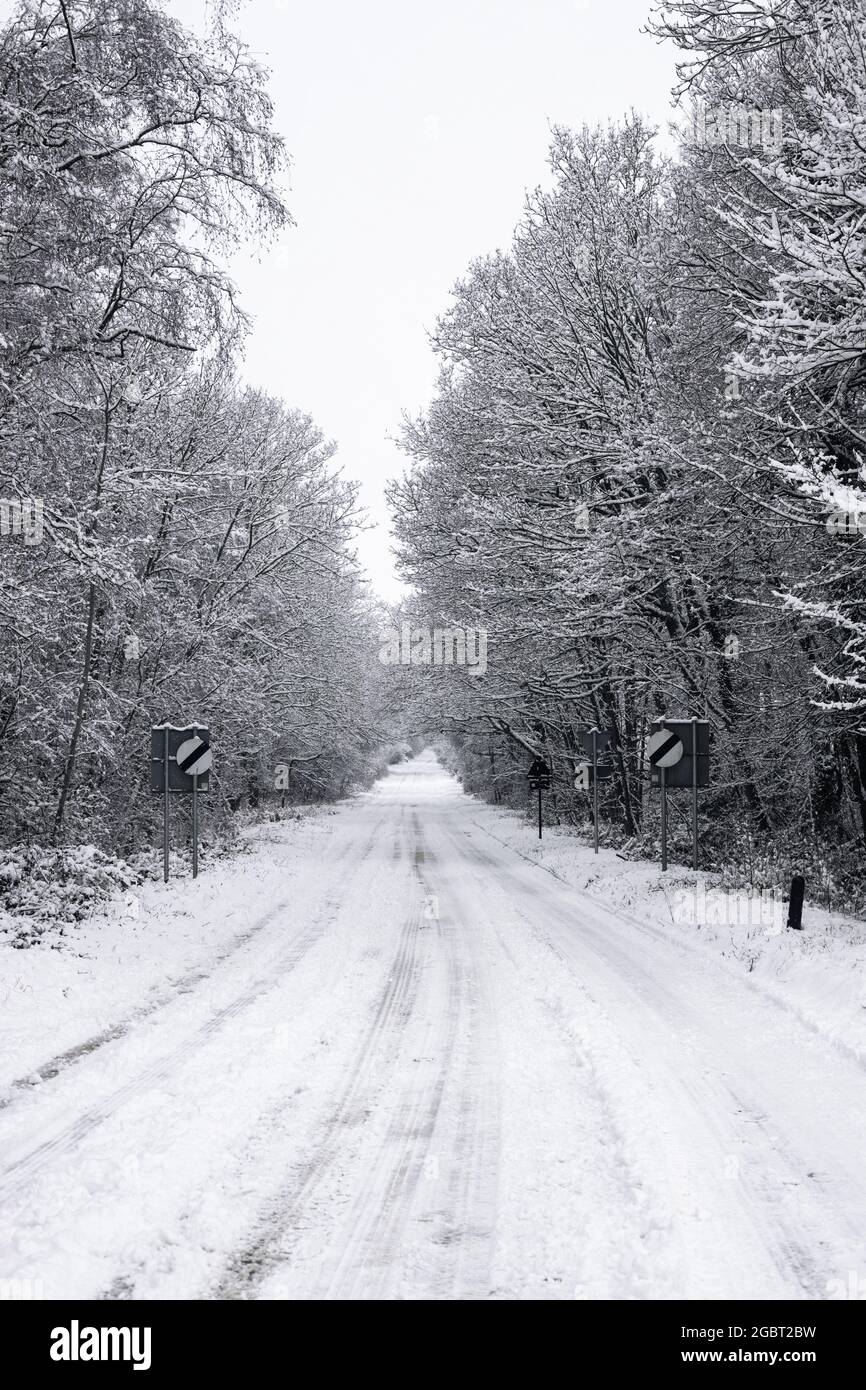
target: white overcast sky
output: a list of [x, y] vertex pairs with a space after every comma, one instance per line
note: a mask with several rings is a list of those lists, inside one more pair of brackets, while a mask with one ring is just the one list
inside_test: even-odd
[[[362, 501], [376, 527], [362, 538], [358, 550], [377, 591], [389, 599], [398, 593], [391, 560], [383, 484], [403, 468], [403, 457], [388, 437], [398, 432], [403, 409], [416, 413], [431, 396], [436, 370], [426, 334], [448, 302], [450, 288], [472, 258], [508, 244], [526, 190], [545, 180], [550, 125], [603, 121], [633, 108], [666, 129], [673, 72], [673, 52], [641, 32], [652, 0], [364, 0], [239, 0], [233, 25], [270, 69], [277, 124], [293, 160], [288, 202], [297, 224], [268, 257], [240, 259], [232, 265], [243, 303], [256, 320], [243, 371], [249, 379], [311, 414], [338, 445], [342, 468], [362, 483]], [[167, 11], [198, 29], [205, 23], [206, 0], [166, 0]]]

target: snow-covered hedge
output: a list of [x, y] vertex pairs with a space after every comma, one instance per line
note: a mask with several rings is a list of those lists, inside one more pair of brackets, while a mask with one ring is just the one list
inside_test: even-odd
[[77, 922], [87, 917], [94, 907], [120, 890], [129, 890], [140, 884], [146, 875], [144, 871], [91, 845], [52, 849], [33, 846], [19, 845], [0, 851], [0, 933], [11, 933], [15, 945], [25, 946], [33, 943], [49, 928]]

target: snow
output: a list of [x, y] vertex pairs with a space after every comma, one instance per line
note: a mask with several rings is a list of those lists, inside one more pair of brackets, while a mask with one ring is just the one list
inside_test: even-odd
[[[2, 1134], [0, 1281], [29, 1281], [49, 1298], [600, 1298], [829, 1297], [836, 1289], [863, 1288], [866, 1120], [863, 1116], [862, 925], [810, 909], [802, 935], [777, 931], [775, 923], [700, 925], [680, 919], [694, 875], [591, 851], [566, 834], [546, 832], [541, 847], [520, 819], [473, 801], [426, 753], [338, 809], [250, 830], [247, 853], [190, 879], [144, 885], [135, 917], [122, 900], [65, 936], [62, 949], [0, 947], [4, 1035], [0, 1058], [0, 1127]], [[703, 917], [718, 890], [704, 875]]]
[[657, 863], [625, 859], [614, 850], [600, 847], [598, 855], [565, 830], [546, 827], [540, 844], [536, 829], [514, 814], [479, 805], [474, 818], [478, 827], [557, 878], [615, 909], [618, 917], [652, 928], [672, 941], [709, 954], [753, 988], [778, 1005], [796, 1013], [806, 1025], [830, 1037], [866, 1065], [866, 921], [805, 903], [802, 933], [786, 930], [788, 902], [765, 892], [721, 888], [719, 876], [674, 865], [663, 875]]

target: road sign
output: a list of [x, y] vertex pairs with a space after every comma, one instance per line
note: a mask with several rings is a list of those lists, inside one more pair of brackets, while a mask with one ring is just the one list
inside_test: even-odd
[[648, 757], [651, 768], [667, 769], [675, 765], [682, 759], [684, 751], [683, 744], [676, 734], [665, 726], [651, 736], [648, 746]]
[[587, 759], [591, 761], [593, 754], [593, 735], [595, 735], [595, 749], [598, 758], [607, 750], [610, 743], [610, 736], [607, 731], [595, 729], [581, 729], [578, 734], [579, 740]]
[[[676, 736], [683, 746], [683, 756], [679, 762], [667, 769], [667, 788], [692, 788], [695, 784], [699, 787], [708, 786], [710, 781], [709, 723], [702, 719], [673, 719], [665, 718], [652, 722], [652, 732], [666, 730]], [[652, 785], [659, 785], [659, 769], [651, 767]]]
[[171, 792], [192, 793], [192, 844], [193, 878], [198, 874], [198, 793], [209, 791], [209, 772], [213, 763], [209, 727], [201, 725], [179, 727], [166, 723], [151, 729], [151, 791], [163, 795], [163, 844], [164, 878], [168, 882], [170, 825], [169, 798]]
[[[710, 785], [709, 721], [694, 717], [687, 719], [672, 719], [665, 717], [653, 722], [648, 748], [652, 784], [661, 788], [662, 869], [667, 868], [667, 790], [671, 788], [690, 788], [692, 792], [692, 816], [693, 868], [698, 869], [698, 787]], [[679, 748], [680, 752], [673, 762], [664, 762], [666, 748], [672, 752]]]
[[[178, 757], [183, 746], [194, 741], [203, 743], [210, 752], [210, 733], [207, 725], [177, 726], [168, 723], [152, 728], [151, 739], [151, 791], [162, 794], [165, 790], [165, 756], [167, 739], [168, 767], [168, 792], [192, 793], [194, 779], [191, 770], [185, 770]], [[197, 792], [204, 793], [209, 792], [209, 772], [211, 765], [209, 761], [206, 767], [202, 767], [197, 779]]]
[[551, 779], [551, 771], [549, 766], [542, 758], [535, 758], [528, 771], [527, 776], [532, 790], [549, 788]]
[[178, 768], [189, 777], [199, 777], [210, 770], [212, 763], [212, 750], [209, 744], [200, 735], [196, 735], [182, 743], [177, 750], [175, 757]]
[[551, 771], [549, 766], [542, 758], [535, 758], [528, 771], [529, 787], [531, 791], [538, 791], [538, 837], [542, 839], [542, 791], [549, 789], [551, 778]]

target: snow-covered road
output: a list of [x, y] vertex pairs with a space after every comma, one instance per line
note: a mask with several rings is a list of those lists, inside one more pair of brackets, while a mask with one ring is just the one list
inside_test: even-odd
[[63, 1050], [4, 1089], [0, 1101], [0, 1278], [37, 1280], [46, 1297], [402, 1298], [825, 1297], [860, 1280], [866, 1293], [866, 1077], [855, 1059], [699, 949], [582, 896], [496, 838], [496, 817], [466, 797], [428, 754], [396, 769], [374, 790], [343, 807], [299, 850], [293, 825], [276, 827], [258, 851], [270, 865], [241, 930], [216, 942], [211, 957]]

